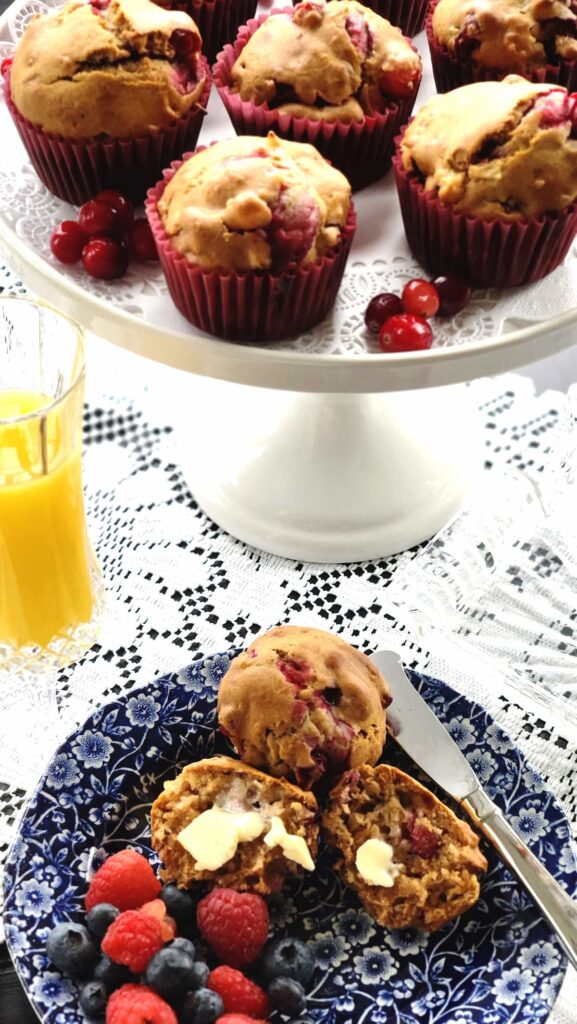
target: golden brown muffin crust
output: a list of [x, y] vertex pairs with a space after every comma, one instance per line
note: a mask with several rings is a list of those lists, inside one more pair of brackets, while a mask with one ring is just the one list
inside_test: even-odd
[[194, 81], [183, 69], [175, 49], [173, 31], [190, 33], [193, 47], [199, 51], [201, 42], [198, 30], [190, 17], [183, 12], [165, 11], [149, 0], [112, 0], [108, 6], [96, 11], [89, 3], [74, 1], [49, 14], [32, 18], [16, 50], [10, 76], [12, 98], [21, 115], [48, 132], [71, 138], [87, 138], [102, 135], [125, 137], [168, 126], [191, 109], [201, 95], [205, 80], [196, 61], [192, 56]]

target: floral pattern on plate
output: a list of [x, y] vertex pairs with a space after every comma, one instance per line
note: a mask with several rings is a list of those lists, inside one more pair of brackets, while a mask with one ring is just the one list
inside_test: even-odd
[[[51, 761], [25, 813], [7, 862], [5, 881], [7, 940], [17, 971], [43, 1024], [83, 1024], [74, 983], [52, 968], [44, 952], [47, 934], [56, 923], [69, 918], [82, 919], [82, 901], [87, 879], [105, 855], [131, 844], [156, 861], [149, 844], [148, 811], [165, 780], [172, 778], [186, 763], [228, 749], [216, 728], [216, 690], [229, 662], [229, 655], [216, 655], [159, 680], [101, 708], [64, 742]], [[330, 851], [321, 852], [315, 874], [294, 883], [270, 901], [275, 933], [299, 934], [313, 944], [319, 966], [308, 1001], [310, 1018], [318, 1024], [507, 1024], [545, 1021], [564, 975], [565, 961], [561, 950], [524, 891], [488, 849], [489, 870], [482, 884], [481, 898], [472, 910], [432, 936], [411, 930], [387, 932], [375, 923], [332, 872]], [[557, 803], [515, 745], [483, 708], [467, 701], [441, 682], [411, 674], [430, 706], [446, 725], [492, 795], [541, 860], [570, 892], [577, 890], [577, 871], [567, 821]], [[425, 777], [391, 741], [386, 746], [386, 759], [426, 781]]]

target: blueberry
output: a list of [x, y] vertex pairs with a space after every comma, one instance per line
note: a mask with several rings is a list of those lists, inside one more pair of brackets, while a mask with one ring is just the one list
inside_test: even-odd
[[296, 938], [285, 937], [269, 940], [265, 946], [261, 957], [260, 972], [266, 985], [279, 977], [286, 977], [298, 982], [305, 987], [311, 979], [315, 968], [315, 960], [310, 948], [306, 943]]
[[274, 1008], [279, 1010], [281, 1013], [290, 1017], [296, 1017], [303, 1013], [306, 1007], [306, 998], [304, 988], [299, 982], [287, 977], [277, 977], [268, 986], [267, 993]]
[[191, 974], [193, 970], [193, 959], [183, 950], [170, 945], [162, 949], [152, 957], [146, 969], [146, 983], [152, 987], [160, 996], [169, 1002], [177, 1002], [192, 988], [191, 981]]
[[213, 1024], [224, 1012], [224, 1003], [220, 995], [207, 988], [200, 988], [196, 992], [190, 993], [186, 996], [181, 1012], [180, 1021], [184, 1024]]
[[171, 883], [166, 883], [162, 888], [159, 895], [166, 905], [168, 915], [172, 917], [176, 922], [180, 932], [188, 926], [195, 921], [195, 905], [189, 893], [180, 889], [175, 885]]
[[181, 950], [187, 953], [193, 961], [196, 959], [196, 950], [195, 945], [191, 940], [181, 937], [177, 937], [169, 943], [169, 948], [175, 949], [176, 948]]
[[190, 977], [190, 989], [197, 989], [205, 987], [210, 973], [210, 969], [207, 964], [201, 961], [197, 961], [193, 965], [192, 971]]
[[95, 905], [86, 915], [86, 926], [94, 938], [100, 943], [110, 925], [118, 916], [120, 912], [116, 907], [108, 903], [103, 903]]
[[94, 969], [93, 975], [95, 979], [103, 982], [110, 993], [122, 985], [133, 980], [130, 970], [123, 965], [115, 963], [107, 955], [102, 955], [98, 961]]
[[79, 1002], [80, 1007], [87, 1017], [100, 1020], [104, 1020], [108, 993], [105, 985], [102, 981], [94, 980], [86, 983], [82, 988], [80, 993]]
[[70, 922], [63, 922], [55, 927], [49, 934], [46, 945], [46, 951], [50, 960], [58, 969], [74, 978], [82, 980], [89, 977], [98, 958], [98, 951], [87, 929], [82, 925]]

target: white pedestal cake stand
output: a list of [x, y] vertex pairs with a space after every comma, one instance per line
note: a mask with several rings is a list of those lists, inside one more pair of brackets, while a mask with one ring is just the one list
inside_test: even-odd
[[[420, 273], [405, 243], [391, 175], [355, 197], [360, 225], [334, 314], [326, 323], [300, 340], [260, 347], [232, 343], [201, 335], [174, 310], [157, 267], [133, 268], [124, 281], [107, 285], [91, 281], [81, 269], [61, 267], [50, 254], [49, 239], [54, 225], [76, 213], [44, 190], [31, 170], [6, 108], [0, 103], [0, 130], [5, 141], [0, 159], [0, 239], [6, 260], [32, 290], [77, 318], [87, 330], [122, 347], [189, 373], [181, 400], [173, 395], [182, 466], [194, 498], [217, 523], [240, 539], [275, 554], [308, 561], [350, 561], [387, 556], [432, 536], [456, 512], [481, 464], [478, 431], [464, 381], [513, 369], [566, 348], [577, 339], [577, 250], [549, 280], [547, 293], [538, 285], [506, 293], [488, 292], [477, 295], [468, 312], [436, 330], [435, 348], [427, 352], [386, 356], [378, 352], [361, 325], [364, 305], [375, 291], [399, 289], [404, 281]], [[29, 14], [52, 5], [36, 0], [17, 0], [0, 21], [0, 57], [10, 52]], [[229, 136], [233, 132], [217, 95], [213, 93], [200, 143]], [[419, 101], [434, 92], [424, 37], [416, 39], [426, 68]]]

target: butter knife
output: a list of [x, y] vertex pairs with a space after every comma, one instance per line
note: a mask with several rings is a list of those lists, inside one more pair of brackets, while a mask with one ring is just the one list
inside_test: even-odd
[[421, 769], [461, 805], [476, 826], [492, 844], [504, 863], [518, 878], [557, 936], [573, 966], [577, 968], [577, 904], [546, 869], [509, 824], [501, 811], [485, 792], [467, 760], [442, 724], [411, 683], [405, 672], [400, 658], [395, 652], [381, 651], [372, 655], [372, 660], [389, 684], [393, 698], [388, 717], [395, 740]]

